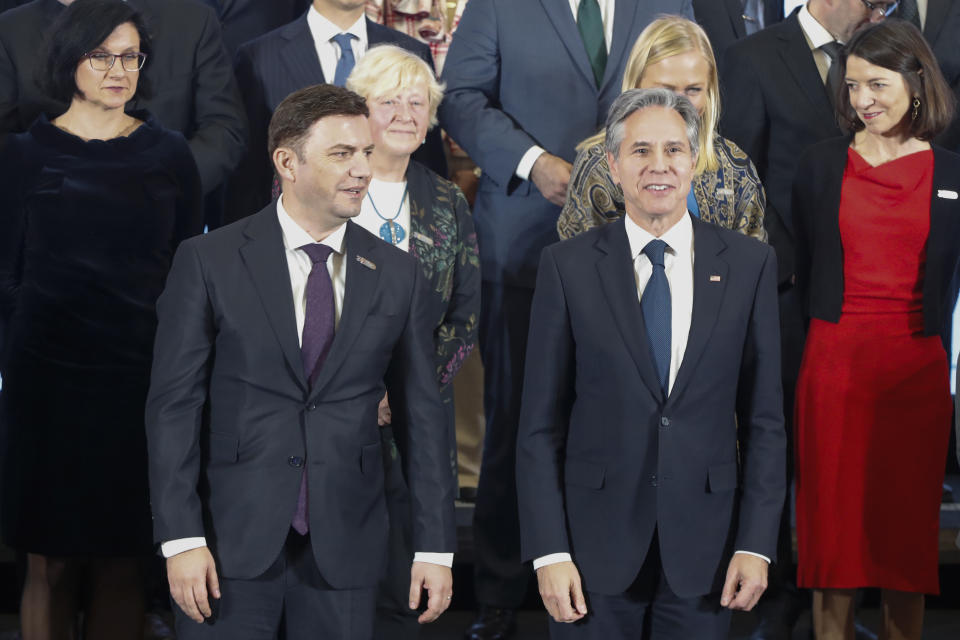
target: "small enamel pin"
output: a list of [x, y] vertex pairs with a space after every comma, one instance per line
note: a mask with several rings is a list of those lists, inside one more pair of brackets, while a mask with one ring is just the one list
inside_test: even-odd
[[951, 190], [946, 190], [942, 189], [937, 191], [937, 196], [940, 198], [954, 200], [958, 199], [958, 192]]
[[434, 246], [434, 242], [433, 239], [421, 233], [417, 232], [412, 232], [412, 236], [429, 246]]
[[356, 258], [357, 262], [371, 270], [376, 270], [377, 267], [374, 263], [359, 255], [357, 255]]
[[721, 276], [719, 275], [711, 275], [709, 278], [710, 282], [720, 282], [721, 280]]
[[732, 197], [734, 194], [734, 190], [727, 188], [720, 188], [715, 191], [718, 196], [728, 197]]

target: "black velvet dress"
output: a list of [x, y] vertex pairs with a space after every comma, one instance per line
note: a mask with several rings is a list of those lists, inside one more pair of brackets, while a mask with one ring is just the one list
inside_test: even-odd
[[48, 555], [131, 555], [149, 551], [152, 537], [148, 494], [144, 410], [156, 324], [155, 301], [161, 292], [174, 250], [181, 240], [202, 231], [201, 191], [196, 165], [182, 135], [162, 128], [148, 113], [134, 113], [145, 122], [129, 136], [108, 141], [85, 141], [57, 128], [42, 115], [26, 133], [9, 136], [0, 156], [0, 376], [0, 424], [4, 433], [2, 525], [5, 543], [20, 550]]

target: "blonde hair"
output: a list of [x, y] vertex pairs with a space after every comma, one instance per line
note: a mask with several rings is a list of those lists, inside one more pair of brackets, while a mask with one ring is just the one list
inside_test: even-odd
[[372, 48], [360, 59], [347, 79], [345, 87], [369, 100], [386, 96], [396, 91], [410, 88], [421, 82], [426, 85], [428, 97], [430, 124], [431, 128], [437, 124], [437, 111], [443, 96], [445, 86], [437, 80], [429, 64], [415, 54], [396, 46], [384, 44]]
[[[708, 63], [709, 69], [704, 112], [701, 117], [699, 148], [697, 155], [696, 173], [716, 170], [720, 165], [714, 149], [714, 140], [720, 113], [719, 83], [716, 63], [708, 37], [701, 27], [688, 19], [677, 16], [661, 16], [649, 24], [639, 36], [632, 49], [625, 68], [622, 84], [622, 91], [638, 88], [646, 68], [667, 58], [693, 51], [700, 53]], [[578, 145], [578, 150], [604, 141], [604, 131], [602, 131]]]

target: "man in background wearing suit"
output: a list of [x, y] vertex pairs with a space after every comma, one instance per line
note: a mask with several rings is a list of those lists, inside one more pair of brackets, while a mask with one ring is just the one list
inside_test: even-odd
[[[227, 220], [236, 220], [249, 215], [270, 202], [274, 172], [266, 151], [268, 122], [276, 106], [291, 92], [313, 84], [328, 83], [343, 86], [356, 61], [371, 47], [382, 43], [393, 44], [416, 54], [433, 67], [429, 46], [402, 33], [369, 20], [364, 15], [365, 0], [313, 0], [312, 7], [301, 17], [242, 46], [237, 55], [235, 68], [250, 125], [250, 139], [245, 156], [230, 182], [225, 215]], [[425, 142], [411, 157], [442, 176], [446, 176], [446, 161], [439, 129], [435, 128], [427, 134]]]
[[221, 24], [224, 44], [232, 57], [241, 45], [267, 32], [286, 24], [302, 15], [310, 5], [310, 0], [200, 0], [205, 4], [211, 6], [216, 12]]
[[693, 7], [696, 20], [706, 32], [709, 38], [718, 63], [727, 47], [736, 41], [754, 33], [783, 19], [783, 0], [693, 0]]
[[628, 90], [612, 105], [606, 128], [606, 150], [612, 178], [624, 188], [626, 217], [543, 251], [534, 297], [517, 456], [517, 476], [524, 558], [533, 562], [555, 640], [726, 640], [732, 609], [751, 610], [766, 586], [768, 565], [776, 552], [777, 531], [785, 490], [785, 440], [779, 372], [775, 253], [759, 241], [701, 222], [687, 212], [686, 204], [698, 150], [699, 116], [690, 102], [666, 89]]
[[[128, 0], [144, 17], [154, 39], [154, 51], [144, 68], [153, 85], [153, 97], [147, 100], [136, 99], [128, 103], [128, 109], [148, 109], [165, 127], [184, 133], [197, 164], [205, 194], [209, 194], [223, 182], [236, 165], [236, 159], [243, 148], [246, 133], [243, 111], [229, 59], [222, 43], [218, 21], [212, 10], [193, 0]], [[61, 114], [68, 105], [56, 103], [44, 94], [35, 75], [38, 70], [37, 43], [52, 20], [71, 0], [35, 0], [25, 5], [0, 14], [0, 141], [7, 133], [25, 131], [40, 113]]]
[[454, 481], [450, 471], [445, 415], [435, 377], [428, 298], [417, 261], [349, 221], [358, 214], [371, 175], [368, 160], [372, 145], [364, 99], [338, 86], [318, 85], [296, 92], [279, 105], [269, 125], [270, 153], [283, 186], [282, 197], [253, 216], [180, 245], [158, 306], [159, 321], [147, 414], [151, 499], [157, 539], [166, 558], [171, 594], [177, 605], [177, 636], [182, 640], [272, 640], [282, 625], [284, 638], [326, 637], [372, 639], [376, 587], [385, 567], [388, 525], [384, 494], [384, 469], [376, 411], [387, 386], [393, 410], [408, 428], [397, 435], [411, 452], [406, 469], [411, 497], [415, 554], [411, 571], [410, 607], [418, 607], [423, 587], [430, 595], [421, 623], [433, 620], [450, 604], [452, 575]]
[[[874, 10], [860, 0], [811, 0], [785, 20], [729, 46], [719, 66], [724, 105], [720, 132], [739, 146], [753, 160], [768, 196], [764, 222], [778, 259], [784, 413], [791, 424], [794, 396], [805, 334], [799, 298], [794, 287], [794, 229], [791, 211], [791, 190], [798, 159], [807, 147], [823, 139], [842, 135], [835, 114], [831, 87], [839, 88], [843, 79], [829, 75], [843, 45], [861, 25], [881, 20], [892, 3], [877, 2]], [[789, 507], [784, 510], [778, 552], [782, 565], [773, 569], [771, 589], [758, 607], [760, 626], [754, 636], [755, 640], [787, 638], [800, 610], [790, 567], [792, 555]], [[788, 443], [787, 478], [792, 479], [792, 448]]]
[[529, 579], [528, 570], [520, 563], [514, 463], [524, 356], [538, 256], [542, 248], [558, 240], [556, 221], [564, 200], [577, 144], [600, 129], [607, 110], [619, 92], [626, 60], [639, 33], [659, 14], [681, 14], [693, 19], [690, 0], [547, 0], [523, 2], [512, 0], [469, 0], [446, 58], [443, 75], [448, 91], [439, 111], [441, 125], [482, 170], [474, 211], [482, 271], [482, 302], [479, 333], [485, 380], [484, 403], [487, 424], [474, 519], [475, 590], [481, 613], [467, 636], [470, 640], [497, 640], [513, 635], [515, 609], [523, 602]]

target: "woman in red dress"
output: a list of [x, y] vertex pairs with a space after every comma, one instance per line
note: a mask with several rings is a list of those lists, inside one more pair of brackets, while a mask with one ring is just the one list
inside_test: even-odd
[[909, 23], [891, 19], [860, 31], [849, 41], [839, 64], [846, 83], [837, 96], [838, 114], [854, 135], [814, 145], [802, 158], [793, 191], [798, 247], [797, 277], [810, 323], [796, 395], [796, 477], [799, 586], [814, 589], [814, 626], [818, 640], [854, 639], [853, 606], [856, 588], [879, 587], [882, 591], [884, 629], [880, 638], [921, 638], [924, 593], [937, 593], [939, 507], [952, 412], [946, 352], [960, 246], [960, 157], [928, 142], [950, 123], [954, 99], [922, 34]]

